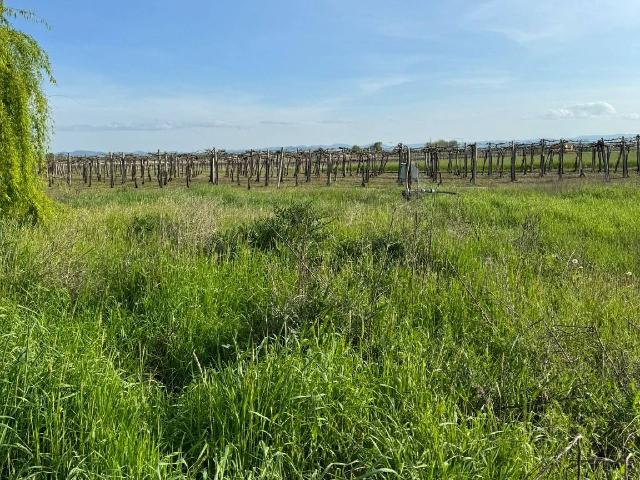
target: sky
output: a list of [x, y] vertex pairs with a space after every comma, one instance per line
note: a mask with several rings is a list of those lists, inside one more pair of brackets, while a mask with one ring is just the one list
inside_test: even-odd
[[193, 151], [209, 148], [245, 148], [290, 145], [397, 143], [420, 143], [442, 138], [468, 141], [571, 137], [581, 135], [640, 132], [640, 0], [166, 0], [114, 0], [97, 2], [85, 0], [7, 0], [9, 7], [31, 9], [50, 26], [16, 21], [17, 27], [34, 36], [49, 54], [57, 83], [47, 86], [54, 126], [52, 150], [148, 151], [161, 150]]

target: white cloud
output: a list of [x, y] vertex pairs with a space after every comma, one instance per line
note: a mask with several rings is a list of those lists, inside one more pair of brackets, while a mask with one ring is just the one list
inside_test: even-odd
[[547, 113], [547, 117], [553, 119], [574, 119], [579, 118], [581, 119], [616, 115], [616, 109], [609, 103], [602, 101], [592, 102], [582, 103], [551, 110]]
[[241, 126], [228, 123], [223, 121], [211, 120], [212, 121], [190, 122], [175, 122], [165, 121], [139, 122], [113, 122], [101, 124], [75, 124], [61, 125], [57, 127], [57, 131], [74, 132], [81, 132], [134, 131], [146, 132], [161, 131], [196, 128], [242, 128]]
[[485, 0], [476, 2], [464, 19], [467, 28], [495, 33], [521, 44], [532, 44], [548, 41], [561, 41], [578, 38], [592, 34], [602, 28], [602, 25], [614, 25], [618, 28], [637, 28], [640, 24], [640, 2], [636, 0], [509, 0]]
[[640, 120], [640, 113], [630, 113], [622, 115], [622, 119], [623, 118], [627, 120]]
[[511, 77], [506, 75], [502, 76], [466, 76], [462, 75], [456, 78], [450, 79], [445, 83], [453, 86], [462, 87], [479, 88], [484, 89], [489, 88], [494, 89], [501, 88], [507, 85], [512, 81]]
[[418, 77], [407, 75], [398, 75], [396, 76], [383, 77], [377, 78], [363, 79], [359, 81], [359, 90], [364, 94], [372, 94], [380, 92], [387, 89], [400, 86], [411, 83], [418, 80]]

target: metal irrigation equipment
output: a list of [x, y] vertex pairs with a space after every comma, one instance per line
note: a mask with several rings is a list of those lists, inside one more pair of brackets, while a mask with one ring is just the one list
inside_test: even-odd
[[442, 194], [445, 195], [457, 195], [457, 192], [439, 190], [434, 188], [429, 188], [427, 189], [423, 189], [403, 190], [402, 195], [405, 199], [409, 200], [413, 198], [420, 198], [421, 196]]

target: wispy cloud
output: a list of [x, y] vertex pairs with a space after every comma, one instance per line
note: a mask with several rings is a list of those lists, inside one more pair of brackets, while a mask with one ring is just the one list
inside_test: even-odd
[[555, 109], [550, 110], [546, 115], [547, 118], [554, 119], [581, 119], [608, 116], [612, 116], [617, 113], [615, 108], [610, 103], [602, 101], [598, 101], [596, 102], [591, 102], [576, 104]]
[[295, 121], [273, 120], [263, 120], [258, 123], [262, 125], [283, 126], [293, 126], [298, 125], [301, 123], [299, 121]]
[[410, 75], [395, 75], [386, 77], [362, 79], [358, 83], [359, 90], [364, 94], [375, 94], [387, 89], [402, 86], [416, 81], [420, 78]]
[[467, 28], [500, 34], [510, 40], [520, 44], [534, 44], [549, 41], [562, 41], [579, 38], [594, 32], [602, 25], [614, 25], [618, 28], [635, 28], [639, 25], [640, 3], [636, 0], [537, 0], [533, 2], [529, 0], [485, 0], [476, 2], [466, 15], [464, 21]]
[[[195, 92], [191, 93], [154, 91], [148, 92], [114, 83], [104, 78], [91, 78], [75, 86], [65, 85], [50, 95], [54, 122], [54, 148], [59, 150], [80, 148], [94, 150], [115, 148], [129, 150], [163, 148], [187, 150], [213, 144], [228, 147], [241, 147], [260, 144], [290, 143], [303, 134], [314, 141], [332, 141], [347, 129], [342, 128], [353, 120], [340, 111], [341, 105], [350, 101], [348, 96], [333, 95], [299, 102], [277, 103], [241, 92]], [[358, 95], [363, 95], [355, 86]]]
[[621, 116], [625, 119], [628, 120], [640, 120], [640, 113], [628, 113]]
[[461, 76], [447, 80], [446, 83], [452, 86], [467, 88], [480, 88], [484, 89], [488, 88], [495, 89], [501, 88], [512, 82], [512, 77], [507, 75], [493, 76], [489, 75], [485, 76], [481, 75], [479, 76]]
[[115, 132], [136, 131], [145, 132], [166, 131], [197, 128], [226, 128], [239, 129], [244, 127], [238, 125], [232, 124], [222, 121], [214, 121], [194, 122], [164, 122], [160, 121], [156, 122], [134, 123], [136, 122], [122, 123], [115, 122], [102, 124], [72, 124], [62, 125], [57, 127], [57, 131], [74, 132], [105, 132], [110, 131]]
[[321, 120], [315, 123], [319, 125], [350, 125], [354, 123], [353, 121], [336, 119], [329, 119], [325, 120]]

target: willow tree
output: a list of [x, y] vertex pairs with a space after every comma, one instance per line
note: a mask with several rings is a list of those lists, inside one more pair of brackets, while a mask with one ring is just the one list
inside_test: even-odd
[[9, 8], [0, 0], [0, 215], [23, 219], [28, 218], [35, 220], [42, 218], [48, 210], [48, 200], [44, 192], [43, 180], [38, 174], [38, 168], [44, 160], [47, 148], [49, 127], [48, 102], [42, 88], [44, 81], [54, 82], [48, 57], [32, 37], [14, 28], [10, 20], [20, 17], [31, 19], [35, 17], [29, 12]]

